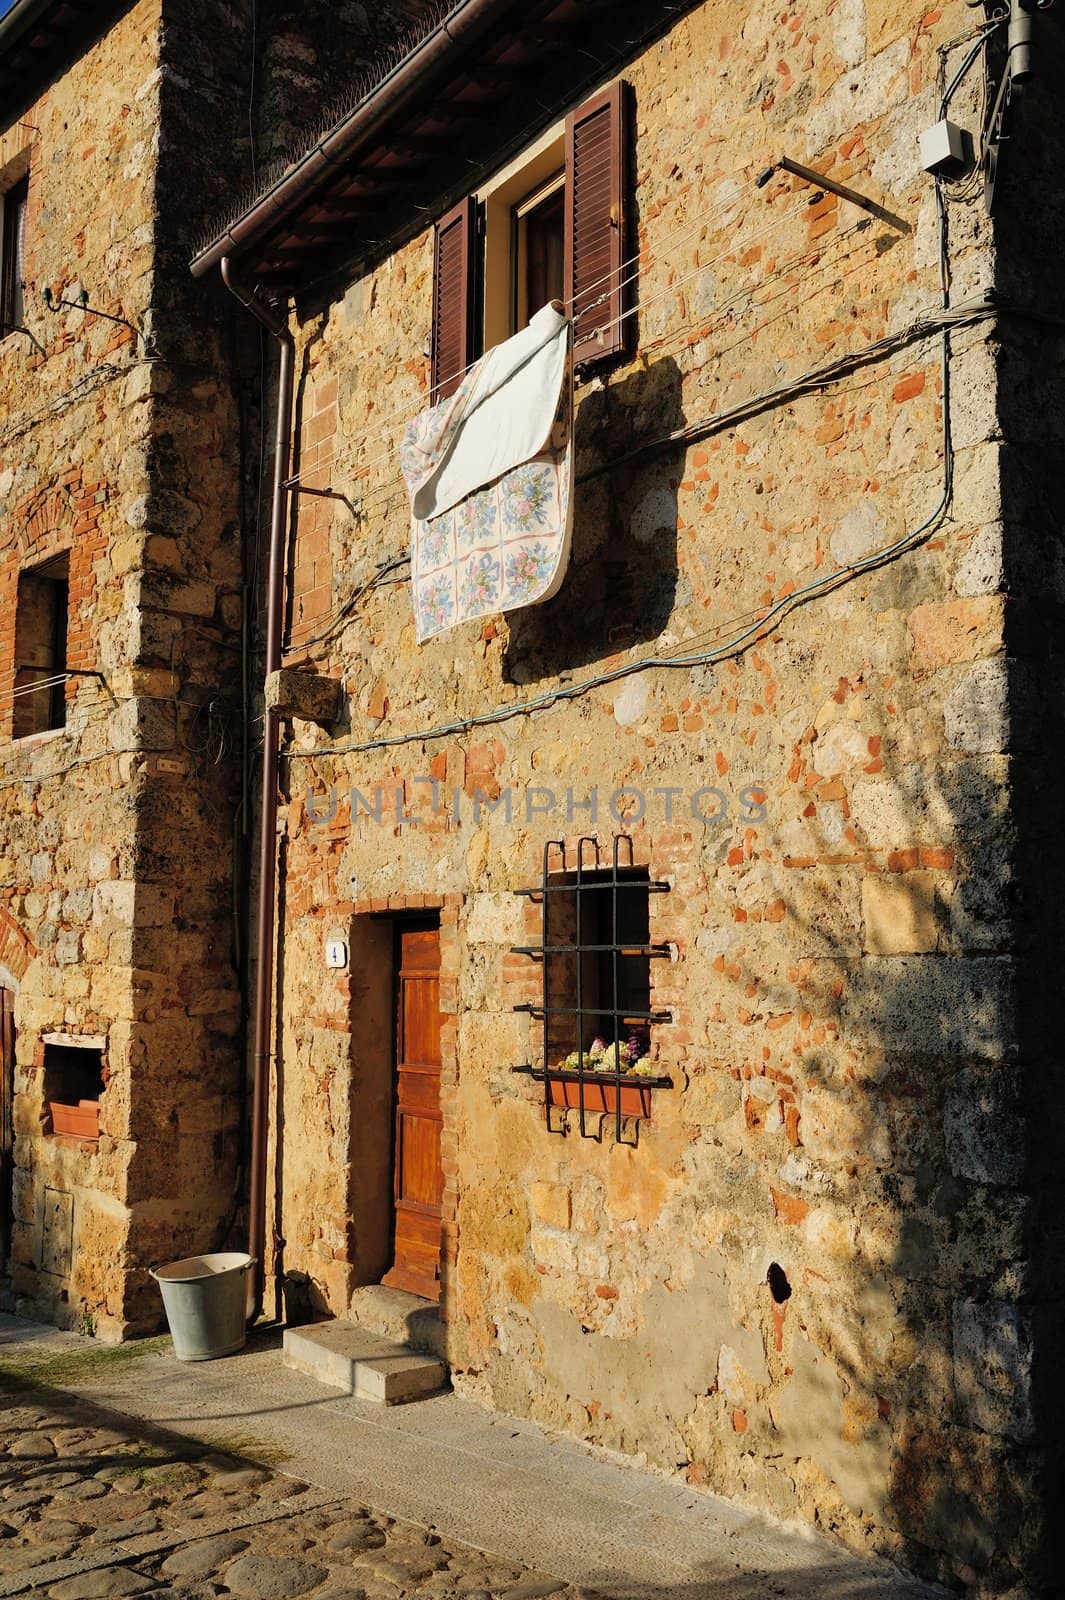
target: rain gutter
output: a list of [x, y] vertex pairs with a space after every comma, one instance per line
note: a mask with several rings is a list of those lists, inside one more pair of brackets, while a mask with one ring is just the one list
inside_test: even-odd
[[15, 3], [0, 20], [0, 58], [4, 55], [19, 39], [33, 23], [50, 10], [59, 10], [57, 0], [15, 0]]
[[[426, 75], [450, 66], [452, 58], [468, 51], [508, 5], [508, 0], [461, 0], [439, 26], [391, 72], [359, 106], [217, 240], [191, 263], [192, 274], [199, 278], [218, 265], [224, 285], [277, 341], [280, 354], [266, 604], [265, 676], [281, 667], [285, 550], [294, 393], [295, 343], [284, 312], [265, 302], [243, 282], [233, 258], [303, 204], [324, 173], [349, 156], [359, 143], [373, 134], [382, 119], [403, 110], [423, 86]], [[280, 716], [276, 709], [266, 708], [260, 817], [259, 878], [255, 944], [254, 1049], [249, 1181], [248, 1252], [254, 1259], [249, 1320], [255, 1320], [263, 1308], [265, 1272], [268, 1105], [276, 934], [276, 876]]]
[[[280, 719], [276, 709], [265, 708], [262, 785], [260, 808], [259, 877], [255, 948], [254, 1049], [249, 1194], [248, 1253], [253, 1259], [251, 1321], [262, 1311], [265, 1274], [266, 1181], [268, 1120], [267, 1111], [272, 1032], [271, 1017], [274, 972], [275, 916]], [[227, 288], [277, 341], [280, 355], [274, 454], [274, 469], [267, 573], [265, 675], [281, 667], [284, 590], [284, 563], [288, 497], [287, 489], [293, 416], [295, 345], [286, 317], [261, 301], [243, 284], [228, 256], [220, 260], [221, 277]]]
[[440, 24], [382, 79], [381, 83], [218, 238], [191, 261], [191, 272], [200, 278], [226, 258], [241, 254], [301, 207], [327, 172], [350, 159], [359, 146], [378, 131], [382, 121], [405, 110], [431, 75], [445, 70], [475, 47], [492, 24], [511, 8], [510, 0], [460, 0]]

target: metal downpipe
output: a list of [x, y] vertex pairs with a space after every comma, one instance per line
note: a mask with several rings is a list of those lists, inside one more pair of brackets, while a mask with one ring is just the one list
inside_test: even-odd
[[[255, 945], [254, 1053], [249, 1195], [248, 1252], [254, 1259], [251, 1322], [262, 1312], [265, 1277], [265, 1245], [268, 1100], [275, 943], [276, 844], [280, 718], [268, 708], [264, 718], [264, 747], [260, 817], [259, 888]], [[266, 612], [265, 676], [279, 669], [281, 664], [287, 493], [292, 427], [295, 355], [294, 340], [286, 322], [242, 283], [229, 256], [219, 263], [224, 284], [278, 342], [280, 359], [278, 381], [273, 486], [269, 542]]]

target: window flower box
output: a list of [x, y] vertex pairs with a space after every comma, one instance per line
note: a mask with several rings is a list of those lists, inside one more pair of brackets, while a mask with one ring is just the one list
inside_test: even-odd
[[83, 1099], [75, 1105], [52, 1100], [48, 1102], [52, 1120], [52, 1132], [58, 1135], [67, 1135], [83, 1140], [96, 1140], [99, 1136], [99, 1105], [96, 1101]]
[[626, 1118], [650, 1118], [652, 1091], [673, 1086], [673, 1080], [667, 1076], [623, 1071], [620, 1075], [610, 1071], [587, 1068], [582, 1076], [580, 1072], [561, 1067], [544, 1068], [525, 1066], [514, 1070], [526, 1073], [535, 1081], [544, 1084], [549, 1108], [564, 1110], [583, 1110], [587, 1114], [609, 1114]]
[[[586, 1112], [620, 1113], [624, 1117], [649, 1118], [651, 1111], [651, 1085], [669, 1084], [670, 1080], [653, 1079], [632, 1074], [612, 1075], [585, 1072], [583, 1079], [583, 1105]], [[551, 1071], [547, 1076], [549, 1099], [553, 1107], [579, 1110], [581, 1105], [582, 1081], [579, 1073]]]

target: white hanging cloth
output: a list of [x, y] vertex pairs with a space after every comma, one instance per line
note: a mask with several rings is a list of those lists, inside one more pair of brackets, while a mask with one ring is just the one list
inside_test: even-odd
[[558, 591], [568, 563], [571, 537], [572, 413], [569, 322], [557, 301], [536, 313], [527, 328], [487, 353], [466, 375], [456, 392], [412, 421], [401, 444], [401, 464], [412, 505], [412, 587], [418, 643], [467, 620], [545, 601]]

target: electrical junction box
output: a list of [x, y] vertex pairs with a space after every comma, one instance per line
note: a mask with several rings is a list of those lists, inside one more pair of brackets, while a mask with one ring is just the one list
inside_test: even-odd
[[948, 120], [942, 120], [920, 133], [919, 140], [921, 166], [929, 173], [942, 176], [957, 176], [972, 164], [972, 142], [968, 131]]

